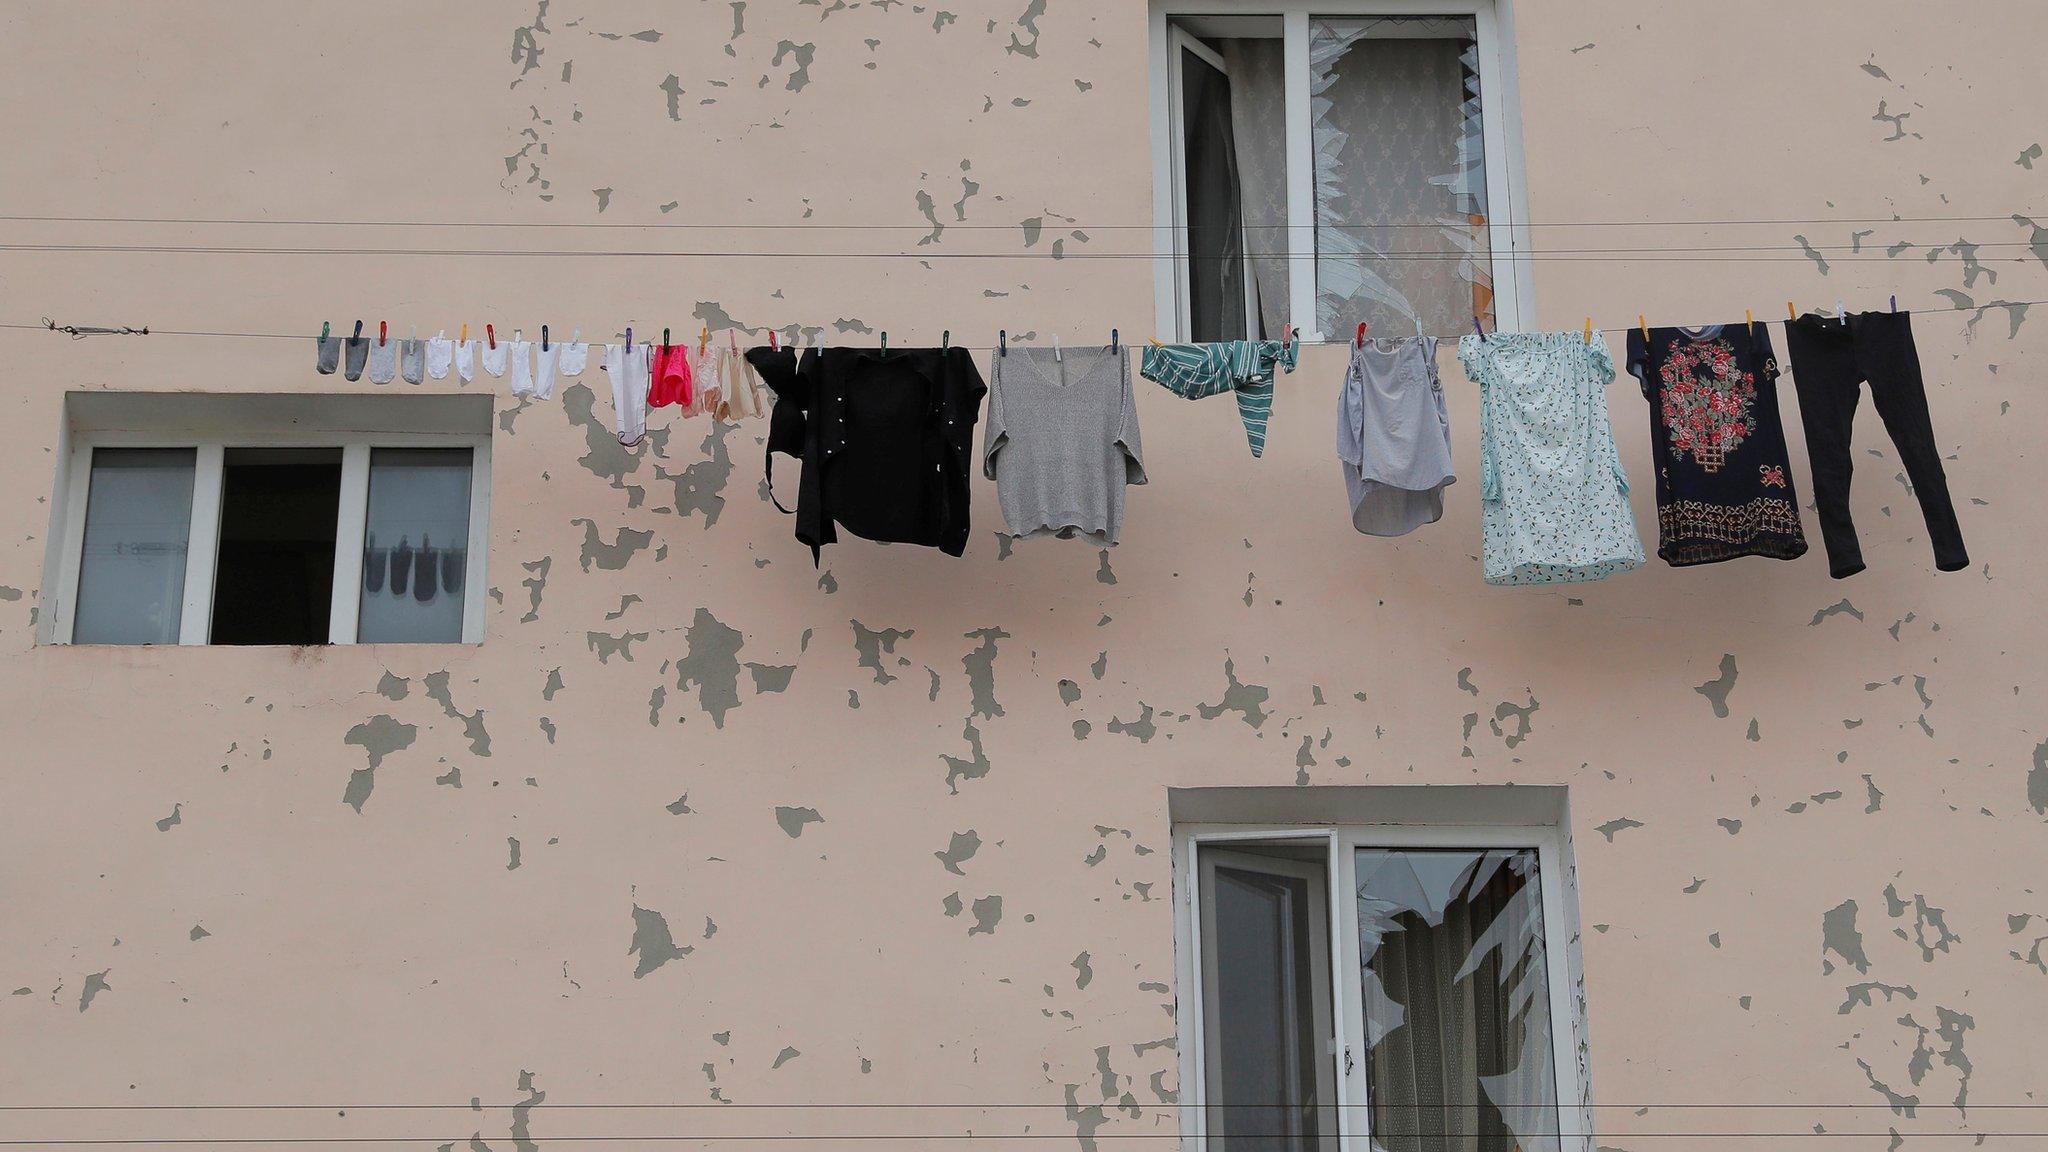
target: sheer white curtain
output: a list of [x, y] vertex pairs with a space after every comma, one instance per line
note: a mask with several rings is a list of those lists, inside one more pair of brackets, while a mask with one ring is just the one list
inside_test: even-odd
[[1255, 314], [1262, 331], [1253, 333], [1256, 338], [1280, 339], [1289, 321], [1287, 198], [1284, 44], [1279, 38], [1227, 38], [1220, 42], [1232, 84], [1231, 108], [1240, 194], [1256, 300]]

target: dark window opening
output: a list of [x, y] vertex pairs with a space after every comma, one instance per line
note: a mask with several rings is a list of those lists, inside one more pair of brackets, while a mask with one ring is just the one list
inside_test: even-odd
[[342, 463], [341, 449], [232, 449], [225, 451], [211, 638], [214, 644], [316, 645], [328, 643]]

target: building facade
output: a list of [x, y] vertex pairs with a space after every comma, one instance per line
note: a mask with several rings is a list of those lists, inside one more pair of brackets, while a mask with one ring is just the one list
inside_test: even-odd
[[[1967, 21], [1917, 5], [1622, 4], [1613, 0], [1074, 0], [384, 5], [349, 10], [209, 0], [120, 10], [24, 2], [0, 11], [0, 90], [18, 117], [0, 183], [0, 389], [9, 417], [0, 584], [0, 710], [8, 734], [0, 880], [0, 1139], [526, 1149], [1009, 1141], [1054, 1147], [1661, 1149], [1821, 1140], [1870, 1149], [2039, 1132], [2048, 1004], [2048, 744], [2038, 610], [2048, 515], [2020, 478], [2044, 429], [2048, 195], [2035, 56], [2048, 9], [1998, 0]], [[414, 384], [317, 371], [316, 336], [365, 334], [611, 341], [969, 346], [987, 374], [997, 348], [1304, 336], [1256, 460], [1228, 399], [1189, 402], [1138, 379], [1147, 484], [1131, 488], [1121, 544], [1007, 537], [991, 483], [976, 473], [966, 556], [844, 538], [815, 565], [784, 515], [797, 467], [765, 473], [766, 420], [653, 413], [643, 441], [622, 447], [599, 357], [538, 400], [484, 371]], [[1860, 415], [1852, 505], [1868, 570], [1830, 579], [1791, 379], [1779, 390], [1811, 553], [1520, 589], [1480, 579], [1479, 401], [1450, 344], [1462, 332], [1596, 329], [1618, 363], [1630, 325], [1782, 324], [1782, 311], [1891, 311], [1913, 316], [1933, 428], [1971, 565], [1938, 573], [1913, 485], [1878, 412]], [[1332, 445], [1353, 324], [1435, 335], [1457, 467], [1441, 521], [1394, 540], [1354, 531]], [[1651, 412], [1624, 369], [1607, 393], [1638, 526], [1655, 551]]]

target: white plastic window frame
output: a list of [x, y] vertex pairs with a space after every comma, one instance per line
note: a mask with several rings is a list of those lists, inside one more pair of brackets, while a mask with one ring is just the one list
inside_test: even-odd
[[1498, 331], [1518, 331], [1536, 316], [1532, 266], [1518, 255], [1529, 250], [1518, 79], [1513, 48], [1512, 0], [1150, 0], [1151, 136], [1154, 181], [1155, 329], [1180, 341], [1188, 338], [1185, 231], [1181, 226], [1185, 198], [1180, 153], [1181, 124], [1176, 89], [1174, 18], [1207, 16], [1276, 16], [1281, 19], [1285, 74], [1289, 320], [1302, 340], [1312, 343], [1332, 338], [1319, 330], [1316, 303], [1316, 224], [1313, 131], [1310, 89], [1310, 26], [1312, 17], [1433, 16], [1474, 18], [1477, 35], [1495, 318]]
[[1327, 845], [1329, 977], [1333, 1033], [1318, 1050], [1335, 1061], [1339, 1152], [1370, 1152], [1369, 1076], [1359, 978], [1361, 967], [1357, 906], [1356, 850], [1363, 848], [1513, 850], [1533, 848], [1537, 851], [1560, 1145], [1563, 1152], [1594, 1152], [1583, 1071], [1579, 1061], [1586, 1026], [1573, 996], [1569, 913], [1577, 897], [1561, 828], [1547, 825], [1193, 825], [1175, 827], [1176, 1032], [1179, 1057], [1181, 1147], [1186, 1152], [1201, 1152], [1208, 1147], [1199, 892], [1199, 854], [1204, 844], [1219, 849], [1249, 842]]
[[53, 606], [53, 643], [71, 645], [94, 450], [100, 448], [195, 449], [194, 485], [178, 646], [207, 646], [211, 632], [225, 452], [237, 448], [341, 448], [342, 464], [329, 635], [330, 645], [358, 645], [364, 535], [366, 531], [371, 455], [378, 448], [468, 448], [473, 450], [461, 644], [483, 642], [488, 559], [491, 443], [489, 435], [444, 433], [379, 433], [350, 436], [251, 432], [210, 437], [149, 432], [100, 431], [78, 434], [72, 441], [57, 597]]

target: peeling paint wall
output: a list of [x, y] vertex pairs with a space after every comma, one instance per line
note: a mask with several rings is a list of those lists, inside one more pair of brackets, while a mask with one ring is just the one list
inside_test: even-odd
[[[1343, 353], [1313, 348], [1281, 387], [1265, 459], [1249, 460], [1234, 412], [1139, 385], [1149, 471], [1116, 551], [1001, 537], [993, 490], [977, 479], [968, 556], [845, 541], [815, 570], [762, 484], [763, 425], [657, 421], [641, 447], [618, 446], [601, 375], [566, 382], [554, 403], [498, 403], [486, 643], [476, 647], [95, 650], [33, 644], [63, 389], [374, 391], [312, 373], [312, 342], [0, 332], [6, 498], [0, 504], [0, 718], [9, 737], [0, 854], [0, 1098], [17, 1105], [297, 1104], [299, 1112], [4, 1112], [0, 1137], [403, 1137], [420, 1147], [530, 1149], [653, 1132], [1025, 1131], [1094, 1148], [1177, 1125], [1168, 786], [1553, 783], [1570, 787], [1599, 1143], [1646, 1152], [1658, 1131], [2038, 1132], [2031, 1103], [2048, 1033], [2048, 713], [2039, 625], [2048, 519], [2028, 469], [2048, 426], [2043, 327], [2019, 302], [2048, 297], [2048, 191], [2035, 55], [2048, 10], [2008, 0], [1967, 21], [1896, 1], [1859, 8], [1570, 0], [1515, 11], [1528, 201], [1534, 221], [1726, 219], [1742, 227], [1634, 229], [1588, 243], [1770, 246], [1771, 261], [1537, 262], [1543, 325], [1774, 317], [1781, 300], [1955, 306], [1916, 324], [1937, 434], [1976, 567], [1938, 576], [1894, 450], [1869, 411], [1857, 426], [1855, 511], [1871, 570], [1844, 584], [1807, 559], [1643, 572], [1579, 588], [1493, 590], [1479, 582], [1474, 391], [1445, 363], [1460, 483], [1443, 522], [1394, 543], [1351, 532], [1328, 435]], [[10, 214], [660, 225], [641, 230], [0, 223], [8, 242], [911, 253], [915, 259], [0, 253], [0, 319], [306, 334], [351, 322], [679, 332], [977, 344], [1150, 329], [1151, 263], [1069, 257], [1148, 246], [1151, 206], [1144, 4], [1057, 0], [458, 4], [354, 9], [207, 0], [101, 14], [69, 4], [13, 4], [0, 17], [0, 92], [16, 116], [0, 196]], [[899, 1104], [862, 1113], [601, 1111], [582, 1104]], [[1625, 465], [1648, 476], [1645, 410], [1626, 380], [1610, 392]], [[1675, 1104], [1852, 1103], [1858, 1110], [1686, 1111]]]

